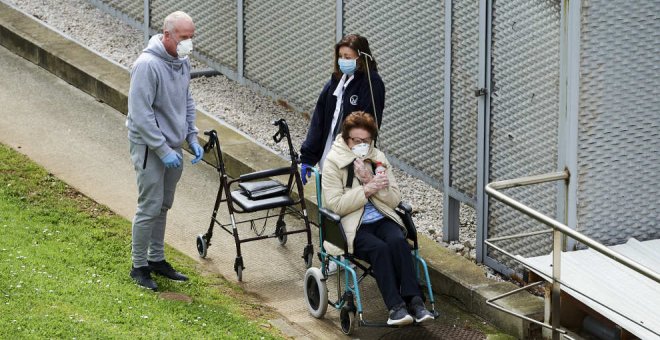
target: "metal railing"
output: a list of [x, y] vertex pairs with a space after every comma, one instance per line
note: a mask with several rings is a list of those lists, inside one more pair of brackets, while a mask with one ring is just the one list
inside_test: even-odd
[[531, 236], [551, 232], [553, 236], [552, 267], [551, 312], [552, 325], [538, 321], [521, 314], [510, 311], [494, 303], [497, 300], [543, 283], [543, 281], [538, 282], [492, 298], [485, 301], [488, 305], [499, 310], [552, 330], [552, 340], [557, 340], [562, 336], [567, 337], [567, 332], [560, 327], [561, 262], [562, 244], [563, 235], [571, 237], [587, 246], [656, 282], [660, 284], [660, 275], [646, 267], [610, 249], [598, 242], [554, 219], [545, 215], [534, 209], [521, 203], [499, 191], [511, 188], [563, 180], [566, 187], [566, 206], [568, 206], [568, 181], [570, 177], [570, 173], [566, 170], [561, 172], [556, 172], [533, 176], [523, 177], [516, 179], [493, 182], [485, 186], [485, 191], [492, 197], [552, 228], [552, 229], [489, 239], [483, 242], [489, 246], [514, 259], [519, 261], [513, 254], [496, 246], [493, 242], [509, 239]]

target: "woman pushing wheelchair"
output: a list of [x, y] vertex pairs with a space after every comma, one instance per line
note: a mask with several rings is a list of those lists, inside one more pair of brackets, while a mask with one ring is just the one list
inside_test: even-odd
[[336, 138], [325, 161], [322, 180], [323, 205], [340, 216], [350, 251], [354, 256], [371, 264], [373, 273], [390, 314], [386, 324], [399, 326], [434, 319], [433, 314], [426, 309], [416, 277], [411, 250], [406, 238], [406, 230], [401, 219], [394, 210], [401, 200], [401, 195], [387, 159], [383, 153], [374, 147], [373, 139], [377, 137], [378, 127], [372, 115], [361, 111], [357, 111], [350, 114], [343, 122], [341, 132]]

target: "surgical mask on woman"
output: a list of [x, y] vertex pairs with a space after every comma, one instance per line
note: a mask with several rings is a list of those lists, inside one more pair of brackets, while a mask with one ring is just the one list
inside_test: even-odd
[[365, 143], [361, 143], [356, 145], [351, 148], [352, 151], [358, 158], [362, 159], [366, 157], [370, 150], [370, 144]]
[[339, 58], [338, 61], [338, 65], [342, 73], [343, 73], [350, 76], [351, 75], [355, 72], [357, 66], [356, 61], [356, 59], [349, 59]]
[[177, 53], [179, 58], [182, 59], [186, 58], [193, 50], [193, 48], [192, 39], [181, 40], [177, 45]]

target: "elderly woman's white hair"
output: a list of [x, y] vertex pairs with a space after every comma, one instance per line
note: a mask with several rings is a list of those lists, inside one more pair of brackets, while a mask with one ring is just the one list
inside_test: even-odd
[[186, 13], [182, 11], [175, 11], [167, 16], [164, 20], [163, 25], [163, 29], [164, 31], [173, 32], [175, 26], [178, 21], [182, 20], [186, 20], [192, 22], [192, 18]]

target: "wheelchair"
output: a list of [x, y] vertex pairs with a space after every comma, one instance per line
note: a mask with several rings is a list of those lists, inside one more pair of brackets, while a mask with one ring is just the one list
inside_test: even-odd
[[[307, 268], [311, 267], [314, 253], [312, 242], [310, 224], [306, 208], [301, 178], [298, 168], [299, 158], [293, 147], [287, 123], [283, 118], [272, 123], [279, 128], [273, 137], [276, 144], [286, 138], [288, 144], [290, 160], [290, 166], [260, 171], [241, 175], [235, 179], [229, 179], [225, 166], [217, 133], [214, 129], [203, 133], [210, 138], [204, 146], [205, 154], [215, 149], [216, 167], [220, 177], [220, 184], [217, 194], [209, 227], [206, 233], [198, 235], [196, 239], [197, 250], [201, 258], [205, 258], [212, 239], [214, 228], [217, 225], [234, 237], [236, 248], [236, 257], [234, 263], [234, 269], [237, 275], [238, 281], [242, 281], [242, 274], [245, 267], [241, 250], [242, 243], [271, 238], [276, 238], [282, 246], [286, 244], [288, 235], [299, 233], [306, 233], [307, 242], [302, 255]], [[286, 214], [292, 214], [301, 218], [304, 222], [305, 228], [298, 230], [292, 230], [288, 231], [284, 219]], [[223, 223], [217, 219], [218, 210], [222, 202], [226, 202], [230, 218], [229, 223]], [[238, 225], [249, 224], [257, 236], [240, 239]], [[252, 213], [266, 211], [265, 216], [242, 220], [237, 219], [236, 214]], [[277, 217], [273, 233], [265, 234], [268, 220]], [[288, 182], [286, 185], [268, 178], [288, 175]], [[294, 183], [297, 190], [297, 198], [292, 197]], [[278, 209], [279, 213], [271, 215], [270, 211]], [[258, 226], [255, 222], [263, 220], [263, 226]]]
[[[364, 319], [359, 284], [368, 276], [373, 276], [371, 267], [358, 259], [348, 251], [348, 245], [345, 233], [342, 226], [340, 216], [329, 210], [322, 207], [321, 176], [317, 168], [312, 168], [316, 181], [317, 201], [319, 209], [318, 223], [320, 242], [320, 248], [318, 255], [321, 262], [320, 268], [312, 267], [307, 269], [304, 280], [304, 296], [310, 314], [316, 318], [323, 318], [329, 305], [340, 311], [341, 331], [348, 336], [355, 330], [356, 326], [371, 327], [399, 327], [397, 326], [390, 326], [383, 322], [372, 322]], [[411, 253], [416, 274], [422, 293], [426, 290], [431, 308], [430, 312], [437, 318], [439, 314], [435, 309], [435, 303], [427, 266], [425, 260], [419, 256], [417, 236], [417, 231], [412, 219], [412, 208], [406, 203], [401, 201], [395, 211], [402, 219], [407, 230], [407, 237], [411, 246]], [[328, 266], [330, 262], [334, 262], [337, 266], [336, 276], [337, 280], [337, 301], [329, 300], [328, 294], [327, 281], [329, 277]], [[343, 251], [339, 256], [328, 253], [324, 242], [328, 242]], [[343, 292], [341, 283], [342, 279], [341, 268], [343, 272]], [[358, 276], [357, 270], [361, 270], [362, 274]], [[423, 279], [419, 273], [423, 273]]]

